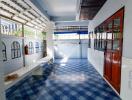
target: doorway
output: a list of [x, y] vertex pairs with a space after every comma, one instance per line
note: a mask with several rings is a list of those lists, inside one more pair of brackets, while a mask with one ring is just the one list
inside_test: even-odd
[[105, 50], [104, 51], [104, 76], [111, 85], [116, 89], [118, 93], [120, 93], [120, 89], [121, 77], [121, 68], [122, 54], [123, 38], [123, 24], [124, 18], [123, 20], [124, 14], [124, 8], [121, 9], [113, 15], [107, 20], [106, 21], [105, 25], [107, 29]]
[[88, 39], [87, 41], [88, 34], [82, 34], [73, 33], [69, 34], [58, 34], [58, 39], [54, 39], [54, 50], [55, 58], [57, 59], [61, 59], [65, 57], [75, 59], [86, 59], [87, 57]]

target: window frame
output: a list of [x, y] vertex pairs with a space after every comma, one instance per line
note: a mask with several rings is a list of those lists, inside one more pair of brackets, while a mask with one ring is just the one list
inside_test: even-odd
[[89, 32], [88, 37], [88, 48], [91, 48], [91, 33], [93, 32]]
[[39, 42], [35, 42], [36, 53], [39, 53]]
[[28, 51], [29, 49], [29, 54], [34, 54], [34, 47], [33, 42], [29, 42], [29, 46]]
[[[13, 59], [22, 57], [21, 56], [21, 50], [20, 43], [17, 41], [13, 41], [11, 45], [11, 58]], [[17, 54], [17, 55], [16, 56], [16, 54]]]
[[6, 57], [4, 58], [3, 59], [3, 62], [7, 61], [7, 57], [6, 46], [4, 42], [2, 40], [2, 44], [4, 48], [2, 48], [2, 56], [4, 54], [4, 56], [2, 57]]

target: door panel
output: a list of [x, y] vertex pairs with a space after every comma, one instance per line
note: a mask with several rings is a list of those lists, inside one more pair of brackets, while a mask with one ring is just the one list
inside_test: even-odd
[[108, 19], [107, 24], [108, 25], [107, 32], [106, 46], [105, 50], [104, 63], [104, 76], [111, 84], [117, 91], [118, 92], [120, 92], [121, 72], [121, 65], [122, 51], [123, 29], [123, 21], [124, 9], [122, 9], [120, 10], [111, 17]]
[[111, 82], [114, 88], [119, 92], [120, 88], [120, 77], [121, 73], [119, 72], [121, 72], [120, 63], [121, 58], [120, 57], [120, 51], [114, 51], [116, 52], [112, 53], [112, 75]]
[[110, 81], [111, 79], [111, 70], [112, 72], [111, 67], [111, 63], [112, 65], [111, 60], [111, 55], [110, 51], [107, 50], [106, 55], [105, 54], [106, 59], [105, 62], [106, 60], [105, 65], [105, 78]]
[[81, 48], [81, 57], [82, 59], [86, 59], [87, 57], [87, 51], [88, 45], [88, 41], [84, 39], [81, 39], [81, 43], [80, 46], [81, 44], [80, 50]]

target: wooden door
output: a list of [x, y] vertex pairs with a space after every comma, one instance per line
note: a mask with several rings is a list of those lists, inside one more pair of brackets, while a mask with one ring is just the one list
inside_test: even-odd
[[118, 92], [120, 92], [120, 88], [121, 72], [121, 63], [122, 53], [123, 33], [123, 21], [124, 9], [122, 9], [120, 10], [111, 17], [108, 19], [107, 24], [107, 35], [106, 46], [104, 54], [104, 76], [111, 84], [117, 91]]
[[112, 31], [112, 21], [110, 21], [107, 26], [106, 40], [106, 45], [104, 55], [105, 53], [105, 62], [104, 66], [105, 64], [105, 69], [104, 74], [105, 78], [109, 81], [111, 81], [111, 76], [112, 72], [111, 68], [112, 64], [111, 58], [112, 59], [111, 51], [112, 49], [112, 34], [113, 36], [111, 29]]

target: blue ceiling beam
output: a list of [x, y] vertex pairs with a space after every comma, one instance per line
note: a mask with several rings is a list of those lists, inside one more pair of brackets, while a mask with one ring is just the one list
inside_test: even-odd
[[62, 32], [54, 32], [54, 34], [76, 34], [74, 33], [81, 34], [88, 34], [88, 31], [66, 31]]

